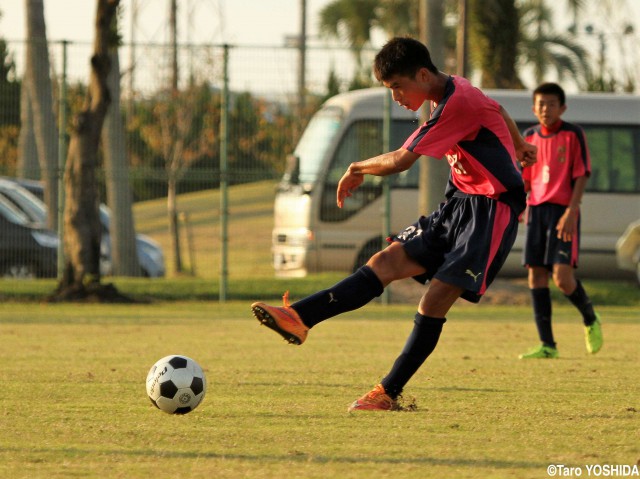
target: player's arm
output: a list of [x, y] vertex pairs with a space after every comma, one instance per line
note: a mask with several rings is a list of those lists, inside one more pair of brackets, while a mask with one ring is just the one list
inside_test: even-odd
[[575, 181], [570, 202], [565, 211], [565, 212], [558, 222], [556, 227], [557, 231], [557, 237], [565, 241], [571, 241], [572, 237], [577, 231], [577, 226], [579, 214], [579, 209], [586, 186], [588, 180], [588, 176], [580, 176]]
[[364, 180], [364, 175], [385, 176], [404, 171], [410, 168], [420, 155], [403, 148], [377, 156], [363, 161], [351, 163], [351, 164], [339, 182], [337, 190], [337, 204], [341, 209], [345, 198], [352, 196], [352, 191], [361, 185]]
[[531, 166], [537, 161], [537, 148], [536, 146], [526, 142], [522, 136], [515, 122], [504, 108], [505, 107], [500, 106], [500, 112], [507, 126], [516, 150], [516, 155], [521, 164], [522, 167]]

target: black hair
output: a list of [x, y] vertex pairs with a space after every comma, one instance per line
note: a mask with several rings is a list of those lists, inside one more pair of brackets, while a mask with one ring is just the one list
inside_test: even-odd
[[414, 77], [420, 68], [426, 68], [434, 74], [438, 74], [438, 69], [433, 63], [429, 52], [426, 46], [420, 42], [412, 38], [406, 37], [395, 37], [388, 41], [377, 54], [374, 60], [373, 72], [378, 81], [385, 81], [396, 75], [410, 77]]
[[535, 96], [539, 94], [543, 94], [556, 95], [560, 103], [560, 106], [564, 106], [566, 100], [564, 91], [562, 87], [556, 83], [548, 82], [539, 85], [533, 92], [533, 100], [535, 101]]

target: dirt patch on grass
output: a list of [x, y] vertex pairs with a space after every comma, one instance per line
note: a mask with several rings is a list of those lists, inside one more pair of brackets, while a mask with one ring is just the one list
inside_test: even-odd
[[[492, 284], [481, 300], [480, 304], [509, 305], [530, 305], [530, 295], [526, 278], [515, 278], [513, 279], [496, 279]], [[393, 283], [390, 287], [391, 303], [413, 303], [417, 304], [425, 290], [426, 286], [422, 285], [411, 279], [407, 279]], [[472, 304], [466, 301], [462, 300], [455, 304], [458, 306]]]

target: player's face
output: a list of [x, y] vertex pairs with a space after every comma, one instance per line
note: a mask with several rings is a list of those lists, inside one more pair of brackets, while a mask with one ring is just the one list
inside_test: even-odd
[[566, 109], [566, 105], [561, 105], [559, 99], [556, 95], [548, 94], [537, 94], [534, 99], [533, 110], [534, 113], [539, 122], [546, 127], [550, 127], [558, 121]]
[[391, 90], [393, 101], [394, 101], [408, 110], [417, 111], [428, 97], [425, 89], [424, 74], [421, 69], [414, 77], [410, 77], [398, 75], [393, 76], [387, 81], [383, 81], [384, 86]]

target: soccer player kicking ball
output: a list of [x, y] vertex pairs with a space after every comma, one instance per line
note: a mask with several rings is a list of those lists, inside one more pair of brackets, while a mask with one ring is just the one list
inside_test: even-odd
[[451, 167], [445, 202], [428, 217], [423, 217], [393, 238], [390, 245], [370, 258], [368, 262], [353, 274], [330, 288], [291, 304], [285, 292], [283, 308], [255, 302], [251, 309], [258, 320], [294, 344], [303, 344], [310, 328], [329, 318], [361, 307], [380, 295], [385, 287], [395, 280], [412, 277], [423, 283], [430, 279], [429, 286], [420, 301], [413, 328], [404, 348], [389, 372], [373, 390], [353, 402], [348, 411], [399, 409], [397, 399], [405, 385], [435, 348], [450, 308], [459, 297], [477, 303], [502, 266], [516, 237], [519, 216], [525, 208], [524, 184], [517, 166], [517, 157], [524, 165], [535, 162], [536, 148], [523, 140], [515, 124], [501, 106], [474, 87], [465, 79], [440, 72], [432, 62], [428, 49], [418, 41], [408, 38], [394, 38], [383, 47], [374, 59], [374, 74], [392, 93], [393, 101], [416, 112], [426, 100], [432, 102], [430, 118], [411, 135], [400, 149], [351, 164], [337, 186], [337, 203], [339, 207], [362, 184], [365, 175], [386, 176], [408, 170], [421, 154], [436, 159], [446, 157]]
[[583, 318], [587, 351], [594, 354], [602, 348], [603, 340], [600, 319], [580, 282], [575, 278], [574, 270], [577, 266], [580, 230], [579, 207], [590, 172], [590, 158], [584, 134], [580, 127], [562, 120], [561, 116], [567, 109], [564, 90], [556, 83], [543, 83], [535, 89], [533, 95], [533, 111], [540, 123], [524, 132], [525, 139], [538, 147], [538, 163], [522, 169], [528, 196], [527, 223], [524, 263], [528, 268], [528, 281], [532, 297], [534, 316], [541, 344], [527, 353], [520, 355], [521, 359], [540, 358], [557, 358], [558, 354], [551, 324], [552, 307], [549, 286], [550, 274], [556, 285], [580, 312]]

